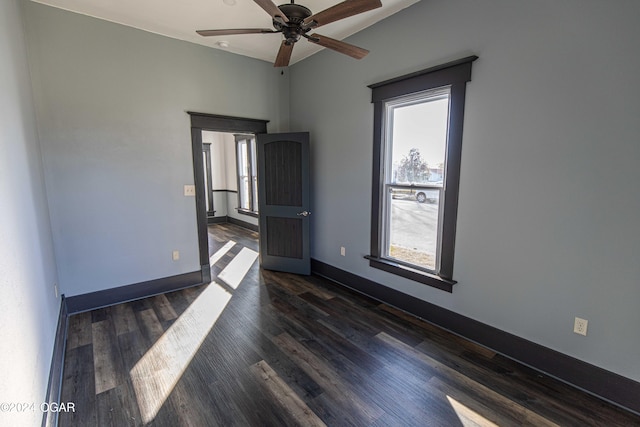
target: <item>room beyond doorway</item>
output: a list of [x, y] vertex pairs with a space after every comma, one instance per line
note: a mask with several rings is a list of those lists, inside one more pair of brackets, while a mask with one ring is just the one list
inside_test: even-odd
[[216, 132], [203, 129], [202, 134], [205, 201], [207, 216], [207, 224], [230, 222], [257, 231], [258, 225], [257, 184], [257, 172], [255, 142], [255, 134], [245, 133]]

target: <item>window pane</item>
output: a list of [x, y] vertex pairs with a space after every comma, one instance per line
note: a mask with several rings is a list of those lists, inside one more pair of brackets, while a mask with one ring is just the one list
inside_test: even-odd
[[207, 173], [208, 175], [207, 160], [207, 152], [203, 150], [203, 168], [205, 176], [204, 181], [205, 193], [205, 197], [206, 211], [208, 212], [212, 210], [211, 208], [211, 204], [209, 198], [210, 198], [208, 184]]
[[250, 210], [249, 187], [249, 181], [248, 172], [249, 168], [247, 146], [246, 140], [238, 141], [238, 170], [239, 186], [238, 190], [239, 198], [239, 208]]
[[390, 205], [389, 238], [388, 256], [406, 262], [431, 270], [436, 270], [436, 257], [438, 245], [439, 207], [439, 190], [418, 189], [419, 193], [426, 194], [425, 202], [419, 203], [415, 192], [411, 192], [412, 196], [404, 197], [399, 197], [395, 194], [390, 192]]
[[443, 178], [446, 144], [448, 109], [448, 96], [403, 106], [398, 106], [391, 108], [391, 118], [393, 125], [393, 132], [391, 136], [392, 152], [392, 173], [391, 182], [398, 183], [418, 183], [441, 182]]
[[247, 176], [242, 176], [244, 177], [240, 177], [239, 196], [240, 194], [240, 208], [243, 209], [250, 210], [249, 199], [249, 180]]
[[444, 177], [449, 101], [448, 93], [439, 93], [388, 104], [387, 111], [387, 153], [392, 154], [387, 160], [385, 179], [387, 184], [385, 212], [387, 216], [384, 236], [386, 237], [386, 256], [434, 271], [438, 271], [440, 232], [441, 191]]
[[254, 137], [251, 141], [251, 177], [252, 199], [252, 210], [256, 213], [258, 210], [258, 196], [257, 173], [257, 156], [256, 141]]

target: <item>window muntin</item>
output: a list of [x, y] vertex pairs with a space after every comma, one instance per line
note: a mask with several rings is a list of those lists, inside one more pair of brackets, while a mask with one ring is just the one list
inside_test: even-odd
[[449, 87], [417, 94], [413, 94], [384, 103], [384, 120], [385, 128], [382, 207], [383, 217], [380, 233], [382, 256], [403, 263], [438, 274], [440, 267], [440, 246], [442, 235], [442, 208], [444, 204], [443, 186], [448, 129]]

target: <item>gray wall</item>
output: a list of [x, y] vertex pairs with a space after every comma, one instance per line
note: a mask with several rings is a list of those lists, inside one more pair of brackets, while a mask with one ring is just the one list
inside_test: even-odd
[[[288, 125], [288, 74], [282, 75], [268, 63], [156, 35], [27, 1], [25, 5], [27, 32], [33, 58], [31, 66], [49, 197], [54, 239], [62, 292], [71, 296], [199, 270], [195, 199], [183, 196], [183, 185], [193, 183], [189, 117], [185, 110], [270, 120], [269, 131], [285, 130]], [[172, 250], [180, 250], [180, 261], [172, 261]]]
[[[590, 0], [514, 2], [510, 1], [425, 0], [350, 38], [350, 42], [371, 50], [370, 56], [359, 62], [332, 52], [322, 52], [291, 67], [291, 130], [310, 130], [312, 138], [313, 220], [312, 257], [630, 378], [640, 380], [638, 357], [640, 350], [640, 285], [640, 229], [638, 225], [640, 168], [640, 113], [639, 58], [638, 54], [640, 3], [632, 1], [605, 2]], [[473, 54], [477, 55], [467, 93], [454, 275], [458, 283], [450, 294], [370, 268], [363, 256], [369, 253], [373, 111], [367, 85]], [[588, 337], [572, 334], [574, 316], [589, 319]], [[346, 246], [346, 258], [339, 255], [340, 246]]]
[[53, 292], [57, 278], [40, 151], [36, 126], [19, 0], [1, 0], [0, 5], [0, 324], [0, 402], [34, 402], [38, 408], [32, 412], [0, 412], [0, 425], [39, 425], [42, 415], [38, 405], [44, 401], [60, 303]]

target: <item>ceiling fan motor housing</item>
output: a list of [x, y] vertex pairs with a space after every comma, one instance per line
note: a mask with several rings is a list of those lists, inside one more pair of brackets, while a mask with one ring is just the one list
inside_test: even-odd
[[307, 27], [302, 25], [305, 19], [312, 15], [311, 10], [301, 5], [291, 3], [277, 6], [287, 18], [290, 21], [287, 23], [274, 19], [273, 24], [275, 29], [282, 32], [288, 44], [296, 43], [300, 38], [300, 37], [310, 31], [311, 27]]

